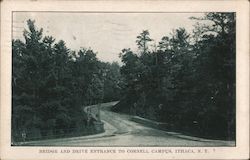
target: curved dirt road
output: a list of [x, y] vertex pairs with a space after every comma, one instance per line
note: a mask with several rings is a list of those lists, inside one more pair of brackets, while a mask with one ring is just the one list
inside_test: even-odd
[[121, 114], [109, 111], [110, 105], [103, 105], [101, 111], [101, 118], [104, 123], [105, 133], [98, 134], [96, 135], [68, 138], [49, 140], [35, 141], [26, 143], [27, 145], [56, 146], [93, 146], [97, 147], [108, 146], [121, 146], [119, 147], [128, 146], [135, 146], [133, 147], [142, 146], [148, 147], [159, 146], [165, 147], [174, 146], [178, 147], [185, 146], [190, 146], [188, 147], [195, 146], [205, 147], [212, 146], [234, 146], [234, 142], [230, 141], [210, 140], [197, 138], [183, 135], [175, 133], [167, 132], [147, 127], [135, 122], [131, 121], [129, 115]]

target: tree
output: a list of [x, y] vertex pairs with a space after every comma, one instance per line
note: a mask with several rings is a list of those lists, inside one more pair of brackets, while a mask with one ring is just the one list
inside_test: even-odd
[[120, 66], [117, 62], [114, 62], [110, 63], [105, 63], [104, 65], [104, 69], [105, 67], [106, 73], [104, 83], [104, 102], [109, 102], [113, 101], [120, 100], [121, 96], [121, 90], [123, 86], [123, 82], [120, 71]]
[[149, 51], [146, 44], [151, 40], [148, 32], [143, 31], [138, 37], [136, 42], [139, 47], [141, 54], [137, 54], [128, 49], [123, 49], [121, 58], [123, 63], [121, 67], [121, 74], [124, 78], [126, 86], [126, 92], [123, 92], [124, 97], [113, 109], [118, 110], [129, 112], [129, 107], [136, 103], [136, 114], [140, 116], [159, 121], [163, 121], [172, 124], [174, 130], [191, 133], [194, 135], [224, 139], [234, 139], [235, 135], [235, 55], [235, 13], [207, 13], [201, 18], [191, 18], [200, 22], [195, 26], [194, 35], [188, 33], [185, 28], [177, 28], [169, 37], [163, 36], [158, 46], [155, 50]]
[[[209, 20], [211, 25], [206, 25], [198, 26], [204, 31], [200, 39], [196, 44], [197, 52], [197, 58], [196, 63], [197, 67], [196, 74], [199, 81], [199, 88], [197, 88], [197, 96], [200, 95], [199, 99], [204, 101], [199, 103], [204, 104], [205, 111], [201, 111], [200, 114], [204, 115], [213, 113], [214, 117], [209, 119], [204, 119], [203, 121], [208, 129], [212, 130], [216, 130], [222, 135], [227, 135], [228, 139], [234, 137], [235, 129], [235, 79], [236, 75], [235, 70], [236, 67], [235, 62], [235, 41], [235, 13], [208, 13], [200, 20]], [[218, 121], [221, 123], [214, 126], [214, 121]], [[212, 31], [216, 34], [211, 34]], [[200, 93], [205, 92], [202, 94]]]
[[[48, 137], [55, 137], [76, 134], [90, 133], [85, 126], [86, 120], [86, 116], [82, 109], [85, 104], [89, 104], [86, 97], [97, 98], [92, 95], [96, 94], [95, 89], [104, 91], [98, 84], [101, 78], [98, 74], [100, 69], [100, 63], [96, 57], [96, 53], [89, 49], [82, 49], [76, 54], [66, 47], [65, 42], [61, 40], [56, 43], [54, 38], [50, 36], [43, 37], [42, 29], [37, 29], [35, 25], [35, 21], [27, 20], [28, 29], [24, 31], [25, 42], [18, 40], [12, 40], [12, 47], [13, 59], [12, 94], [12, 137], [14, 141], [19, 141], [21, 138], [21, 133], [26, 132], [27, 134], [27, 139], [36, 139]], [[86, 91], [88, 90], [94, 91], [94, 94]]]
[[146, 54], [148, 50], [148, 42], [152, 41], [152, 39], [148, 36], [150, 35], [148, 31], [149, 30], [143, 30], [142, 33], [141, 32], [139, 36], [137, 36], [137, 38], [136, 42], [141, 53], [142, 54]]
[[169, 49], [170, 49], [170, 44], [169, 37], [167, 36], [163, 36], [165, 37], [162, 37], [161, 41], [160, 41], [158, 46], [160, 50], [165, 51]]

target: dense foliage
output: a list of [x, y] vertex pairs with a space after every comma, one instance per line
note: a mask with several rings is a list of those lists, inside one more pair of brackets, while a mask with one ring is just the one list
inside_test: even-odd
[[[89, 49], [81, 48], [77, 53], [72, 51], [66, 47], [65, 42], [61, 40], [56, 43], [54, 38], [50, 36], [42, 36], [42, 29], [37, 29], [34, 24], [35, 21], [27, 20], [28, 30], [24, 30], [25, 43], [18, 39], [12, 41], [12, 56], [13, 60], [12, 73], [12, 137], [15, 142], [21, 139], [22, 133], [26, 133], [26, 139], [47, 138], [69, 135], [88, 134], [93, 133], [93, 126], [88, 126], [86, 122], [86, 114], [82, 111], [83, 106], [99, 103], [103, 101], [113, 101], [119, 99], [119, 66], [116, 62], [112, 64], [100, 62], [96, 57], [96, 53]], [[103, 92], [105, 88], [106, 93]]]
[[112, 109], [119, 112], [124, 112], [154, 120], [169, 123], [167, 130], [179, 131], [194, 135], [222, 139], [235, 139], [236, 71], [236, 52], [235, 13], [207, 13], [201, 18], [190, 18], [197, 22], [193, 33], [188, 33], [185, 28], [179, 28], [175, 30], [168, 36], [163, 36], [158, 45], [150, 46], [154, 42], [148, 30], [143, 31], [137, 37], [136, 43], [139, 51], [135, 52], [129, 48], [123, 49], [120, 55], [123, 64], [121, 68], [117, 62], [105, 63], [98, 60], [94, 51], [90, 49], [82, 48], [78, 52], [70, 50], [62, 40], [56, 42], [52, 36], [43, 36], [43, 30], [36, 28], [34, 21], [27, 20], [28, 30], [24, 31], [24, 41], [17, 39], [12, 41], [12, 135], [13, 141], [20, 141], [25, 131], [28, 139], [57, 137], [61, 135], [80, 135], [93, 133], [93, 127], [87, 123], [87, 115], [83, 111], [84, 106], [100, 103], [121, 100]]
[[123, 63], [121, 69], [121, 73], [124, 78], [124, 97], [117, 105], [113, 107], [113, 111], [122, 111], [170, 124], [168, 129], [171, 129], [201, 136], [216, 138], [231, 139], [235, 138], [235, 91], [236, 72], [235, 59], [235, 13], [207, 13], [204, 17], [200, 18], [191, 17], [198, 22], [192, 35], [183, 28], [176, 29], [170, 36], [164, 36], [156, 48], [149, 50], [149, 42], [153, 40], [150, 37], [149, 31], [145, 30], [137, 37], [138, 53], [134, 53], [131, 49], [123, 49], [120, 55]]

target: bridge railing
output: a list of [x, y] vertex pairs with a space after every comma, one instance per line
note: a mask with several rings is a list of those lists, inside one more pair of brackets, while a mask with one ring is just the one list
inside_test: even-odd
[[96, 131], [98, 133], [104, 132], [104, 123], [101, 121], [100, 116], [100, 105], [102, 104], [98, 104], [98, 105], [87, 106], [83, 109], [87, 116], [87, 121], [88, 125], [91, 121], [92, 118], [93, 120], [93, 124]]
[[86, 113], [89, 118], [93, 118], [96, 121], [101, 121], [101, 112], [100, 114], [101, 107], [105, 107], [103, 108], [107, 107], [112, 106], [118, 103], [118, 101], [113, 101], [115, 102], [100, 103], [95, 105], [85, 106], [83, 108], [84, 112]]

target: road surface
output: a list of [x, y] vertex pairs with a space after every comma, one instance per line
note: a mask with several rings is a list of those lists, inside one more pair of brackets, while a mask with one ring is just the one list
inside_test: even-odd
[[230, 141], [210, 140], [193, 137], [183, 135], [175, 133], [168, 132], [144, 126], [141, 124], [134, 122], [129, 119], [132, 118], [128, 115], [116, 113], [110, 111], [110, 105], [103, 105], [101, 111], [101, 118], [104, 123], [105, 133], [95, 135], [78, 137], [57, 139], [49, 140], [43, 140], [39, 141], [27, 142], [22, 145], [49, 146], [93, 146], [97, 147], [108, 146], [118, 146], [122, 147], [129, 146], [140, 147], [138, 146], [149, 147], [157, 146], [162, 147], [175, 147], [173, 146], [179, 147], [184, 146], [188, 147], [195, 146], [203, 147], [214, 146], [234, 146], [236, 142]]

